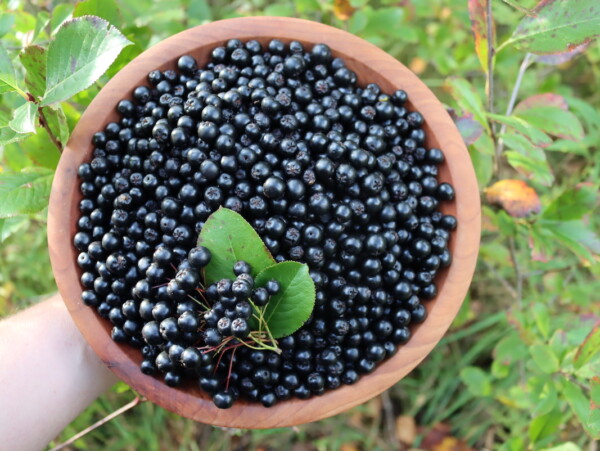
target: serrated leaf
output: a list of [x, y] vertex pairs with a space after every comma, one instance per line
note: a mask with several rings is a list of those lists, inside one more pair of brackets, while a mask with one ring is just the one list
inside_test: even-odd
[[458, 104], [464, 113], [471, 113], [474, 119], [478, 121], [487, 131], [488, 127], [483, 101], [477, 92], [467, 80], [456, 77], [450, 77], [447, 82], [451, 94]]
[[544, 93], [533, 95], [523, 100], [517, 104], [513, 111], [515, 114], [535, 107], [556, 107], [566, 111], [568, 110], [568, 104], [565, 98], [559, 94], [551, 93]]
[[509, 40], [502, 45], [502, 47], [510, 44], [521, 50], [538, 54], [543, 54], [563, 52], [573, 49], [580, 44], [588, 42], [600, 34], [600, 6], [596, 0], [581, 0], [570, 2], [558, 0], [542, 0], [535, 8], [532, 15], [524, 17], [517, 27]]
[[225, 278], [234, 278], [233, 265], [240, 260], [244, 260], [252, 266], [252, 275], [256, 277], [262, 270], [275, 264], [275, 261], [265, 245], [257, 233], [247, 221], [239, 214], [229, 209], [220, 208], [210, 215], [199, 235], [198, 244], [206, 247], [212, 252], [212, 257], [208, 266], [204, 268], [204, 275], [206, 284], [210, 284]]
[[544, 344], [538, 344], [533, 345], [529, 348], [530, 354], [536, 364], [541, 371], [548, 374], [554, 373], [558, 371], [559, 367], [559, 363], [558, 359], [550, 347]]
[[15, 70], [9, 55], [5, 48], [0, 44], [0, 93], [8, 92], [13, 91], [20, 91], [16, 78]]
[[123, 36], [121, 32], [104, 20], [93, 16], [85, 16], [64, 22], [56, 34], [48, 49], [47, 64], [46, 91], [42, 100], [42, 106], [65, 100], [88, 87], [104, 73], [116, 58], [122, 49], [132, 43]]
[[515, 116], [507, 116], [488, 113], [487, 116], [493, 120], [506, 125], [512, 128], [522, 134], [534, 144], [541, 147], [546, 147], [552, 143], [552, 139], [544, 132], [523, 119]]
[[600, 349], [600, 323], [595, 325], [582, 343], [577, 349], [574, 359], [574, 366], [577, 370], [590, 361], [592, 357], [598, 353]]
[[115, 0], [86, 0], [76, 4], [75, 8], [73, 12], [73, 17], [81, 17], [86, 15], [99, 17], [107, 21], [113, 25], [117, 26], [121, 24], [120, 10]]
[[46, 86], [46, 49], [36, 45], [32, 45], [25, 48], [19, 55], [20, 60], [26, 71], [25, 78], [25, 84], [32, 95], [37, 98], [41, 98], [45, 92]]
[[36, 123], [38, 113], [36, 104], [32, 102], [26, 102], [15, 110], [13, 117], [9, 124], [10, 128], [17, 132], [22, 134], [29, 133], [35, 133]]
[[584, 138], [584, 133], [583, 128], [578, 118], [572, 113], [557, 107], [542, 107], [540, 106], [527, 109], [518, 113], [517, 116], [539, 129], [550, 135], [575, 141]]
[[460, 377], [463, 382], [471, 393], [476, 396], [488, 396], [491, 394], [492, 388], [489, 375], [479, 368], [473, 366], [464, 368], [460, 372]]
[[488, 46], [490, 37], [488, 35], [487, 21], [488, 17], [485, 0], [468, 0], [468, 6], [469, 16], [471, 23], [471, 27], [475, 40], [475, 49], [482, 68], [487, 75], [488, 72]]
[[69, 138], [69, 128], [65, 114], [60, 104], [42, 107], [42, 112], [49, 128], [54, 136], [56, 137], [62, 147], [65, 146]]
[[284, 261], [269, 267], [260, 272], [255, 280], [255, 286], [260, 287], [265, 285], [269, 280], [274, 279], [280, 283], [281, 288], [279, 293], [271, 297], [264, 310], [264, 317], [270, 331], [274, 338], [279, 338], [290, 335], [302, 326], [309, 317], [314, 307], [315, 297], [315, 285], [309, 273], [308, 265], [292, 261]]
[[36, 168], [30, 170], [17, 173], [0, 173], [0, 218], [5, 218], [15, 216], [21, 214], [29, 214], [37, 212], [47, 206], [53, 177], [54, 171], [43, 168]]
[[22, 134], [15, 131], [7, 126], [0, 128], [0, 146], [5, 146], [12, 143], [20, 141], [27, 138], [31, 134]]
[[542, 214], [543, 218], [552, 220], [567, 221], [580, 219], [586, 214], [591, 212], [596, 202], [598, 195], [598, 187], [586, 185], [582, 185], [574, 188], [568, 189], [555, 199], [549, 203]]

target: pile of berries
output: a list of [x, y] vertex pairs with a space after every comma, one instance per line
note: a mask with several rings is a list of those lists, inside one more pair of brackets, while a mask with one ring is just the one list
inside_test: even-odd
[[[323, 43], [306, 50], [301, 43], [272, 40], [264, 47], [257, 41], [232, 40], [212, 51], [212, 60], [200, 69], [192, 56], [179, 57], [176, 70], [150, 71], [147, 86], [136, 86], [130, 99], [121, 100], [116, 107], [122, 117], [94, 135], [92, 159], [78, 168], [83, 196], [74, 244], [78, 251], [84, 302], [113, 323], [112, 338], [142, 349], [144, 373], [163, 372], [166, 384], [176, 386], [185, 378], [195, 378], [221, 408], [229, 406], [238, 395], [268, 405], [290, 397], [307, 398], [358, 380], [410, 338], [410, 324], [424, 321], [427, 311], [423, 302], [436, 296], [435, 274], [452, 263], [448, 243], [457, 219], [438, 210], [441, 202], [454, 200], [453, 186], [438, 181], [438, 166], [445, 161], [441, 149], [427, 147], [422, 114], [409, 110], [407, 93], [401, 89], [387, 95], [374, 83], [358, 87], [356, 74]], [[253, 288], [241, 262], [236, 280], [202, 290], [201, 268], [211, 260], [209, 250], [194, 246], [208, 216], [222, 206], [238, 212], [253, 226], [277, 261], [292, 260], [307, 263], [316, 288], [315, 310], [302, 328], [277, 342], [282, 352], [239, 346], [235, 352], [221, 352], [217, 361], [207, 349], [222, 345], [224, 340], [245, 340], [249, 337], [247, 293], [255, 304], [267, 296], [261, 288]], [[207, 302], [206, 310], [197, 301]]]

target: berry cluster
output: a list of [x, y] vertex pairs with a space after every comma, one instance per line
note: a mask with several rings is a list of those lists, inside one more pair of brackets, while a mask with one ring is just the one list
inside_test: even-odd
[[[190, 370], [196, 358], [208, 362], [209, 356], [197, 350], [227, 336], [246, 333], [244, 300], [205, 321], [216, 321], [216, 332], [201, 332], [202, 311], [190, 297], [201, 283], [199, 270], [209, 257], [204, 248], [193, 248], [208, 216], [222, 205], [243, 215], [257, 231], [277, 261], [294, 260], [308, 264], [317, 289], [315, 308], [307, 323], [291, 336], [278, 340], [282, 353], [240, 347], [238, 352], [225, 353], [220, 361], [206, 364], [219, 374], [227, 374], [228, 388], [214, 399], [217, 404], [227, 407], [235, 392], [268, 406], [292, 396], [304, 399], [356, 381], [410, 338], [409, 324], [424, 321], [427, 311], [422, 302], [437, 296], [436, 272], [452, 263], [448, 243], [457, 219], [439, 211], [440, 203], [455, 198], [452, 186], [438, 181], [438, 166], [445, 161], [441, 149], [427, 147], [422, 114], [409, 110], [407, 92], [399, 90], [387, 95], [374, 83], [358, 87], [356, 74], [323, 43], [306, 50], [300, 42], [270, 41], [265, 48], [257, 41], [232, 40], [212, 51], [212, 60], [200, 69], [192, 56], [182, 56], [177, 63], [178, 70], [151, 71], [146, 85], [133, 89], [133, 98], [120, 101], [117, 106], [121, 118], [93, 136], [93, 158], [79, 168], [83, 198], [75, 243], [82, 272], [83, 301], [113, 323], [113, 339], [142, 348], [144, 372], [162, 371], [169, 385], [177, 385]], [[200, 386], [216, 394], [213, 378], [214, 374], [200, 377]], [[236, 327], [224, 319], [232, 308], [236, 313]], [[232, 299], [224, 281], [220, 299]], [[239, 283], [241, 291], [251, 286]]]

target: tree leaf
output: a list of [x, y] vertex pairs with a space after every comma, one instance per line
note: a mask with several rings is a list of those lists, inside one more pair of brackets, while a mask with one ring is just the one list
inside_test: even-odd
[[577, 56], [582, 53], [586, 50], [590, 43], [586, 42], [575, 47], [571, 50], [564, 52], [555, 54], [539, 55], [535, 58], [535, 61], [542, 64], [553, 66], [561, 65], [573, 59]]
[[15, 17], [14, 14], [8, 13], [3, 13], [1, 14], [0, 15], [0, 37], [4, 36], [12, 27], [15, 21]]
[[0, 243], [4, 241], [9, 237], [24, 227], [28, 222], [27, 218], [22, 216], [6, 218], [0, 218]]
[[549, 374], [557, 372], [559, 368], [559, 363], [558, 359], [550, 347], [544, 344], [538, 343], [533, 345], [529, 348], [530, 354], [536, 364], [541, 371]]
[[550, 135], [575, 141], [582, 139], [584, 136], [583, 128], [578, 118], [572, 113], [557, 107], [548, 106], [544, 107], [540, 106], [527, 109], [520, 112], [516, 115], [535, 127], [545, 132]]
[[75, 8], [73, 12], [73, 17], [80, 17], [88, 15], [100, 17], [115, 26], [119, 26], [121, 22], [120, 10], [115, 0], [86, 0], [76, 4]]
[[15, 70], [9, 55], [5, 48], [0, 44], [0, 93], [8, 92], [13, 91], [17, 91], [21, 92], [16, 77]]
[[512, 128], [522, 134], [534, 144], [541, 147], [546, 147], [552, 143], [552, 139], [545, 133], [525, 120], [515, 116], [507, 116], [489, 113], [486, 115], [493, 120], [506, 125]]
[[31, 168], [31, 169], [16, 173], [0, 173], [0, 218], [5, 218], [15, 216], [21, 214], [29, 214], [37, 212], [47, 206], [53, 177], [54, 171], [44, 168]]
[[36, 45], [32, 45], [25, 48], [19, 55], [20, 60], [26, 71], [25, 78], [25, 84], [32, 95], [37, 98], [41, 98], [45, 92], [46, 86], [46, 49]]
[[487, 131], [488, 127], [484, 106], [481, 98], [475, 89], [467, 80], [456, 77], [450, 77], [447, 82], [451, 94], [463, 111], [463, 113], [471, 113], [474, 119], [478, 121]]
[[42, 111], [49, 127], [53, 135], [57, 138], [63, 148], [65, 146], [69, 138], [69, 128], [65, 114], [60, 104], [57, 104], [44, 107], [42, 107]]
[[13, 117], [9, 124], [10, 128], [19, 133], [35, 133], [36, 123], [38, 111], [35, 103], [27, 101], [14, 111]]
[[555, 409], [549, 413], [537, 417], [532, 420], [529, 426], [529, 436], [532, 443], [535, 443], [542, 440], [548, 436], [555, 434], [556, 430], [562, 422], [563, 416], [559, 409]]
[[22, 134], [14, 131], [11, 127], [8, 126], [0, 128], [0, 146], [5, 146], [12, 143], [20, 141], [27, 138], [31, 134]]
[[571, 408], [587, 432], [594, 438], [600, 438], [600, 421], [598, 421], [591, 408], [590, 401], [588, 400], [579, 386], [573, 382], [565, 378], [563, 381], [563, 394], [565, 397]]
[[583, 258], [590, 260], [594, 259], [592, 253], [600, 254], [600, 240], [597, 235], [584, 224], [581, 220], [567, 221], [549, 221], [543, 220], [542, 224], [545, 231], [550, 232], [555, 240], [561, 243], [573, 252]]
[[512, 45], [521, 50], [538, 54], [557, 53], [572, 50], [580, 44], [588, 42], [600, 34], [600, 6], [596, 0], [582, 0], [567, 2], [559, 0], [542, 0], [535, 8], [532, 15], [524, 17], [515, 30], [511, 38], [501, 46]]
[[460, 377], [463, 382], [471, 393], [476, 396], [488, 396], [492, 393], [492, 388], [489, 375], [479, 368], [471, 366], [462, 369], [460, 372]]
[[465, 115], [460, 117], [455, 120], [455, 123], [466, 145], [470, 145], [475, 143], [481, 136], [484, 130], [483, 126], [478, 122], [473, 119], [473, 115], [470, 113], [466, 113]]
[[565, 98], [559, 94], [551, 93], [544, 93], [531, 96], [518, 103], [512, 112], [516, 113], [536, 107], [556, 107], [566, 111], [568, 110], [568, 104]]
[[62, 3], [55, 6], [52, 11], [52, 16], [50, 22], [51, 34], [53, 35], [59, 28], [63, 23], [71, 17], [74, 7], [73, 5], [64, 3]]
[[66, 21], [60, 28], [48, 48], [46, 91], [42, 100], [42, 106], [65, 100], [88, 87], [104, 73], [116, 58], [121, 50], [132, 43], [123, 36], [121, 32], [104, 20], [94, 16], [86, 16]]
[[207, 0], [191, 0], [188, 6], [186, 15], [190, 21], [197, 25], [202, 23], [206, 21], [212, 21], [213, 17], [210, 5], [208, 4]]
[[581, 185], [574, 188], [568, 189], [555, 199], [547, 206], [542, 214], [543, 218], [552, 220], [567, 221], [580, 219], [586, 214], [591, 212], [595, 205], [598, 195], [598, 187], [587, 185]]
[[522, 180], [509, 179], [505, 179], [497, 182], [485, 190], [487, 200], [489, 203], [498, 205], [508, 212], [511, 216], [519, 218], [528, 216], [528, 215], [539, 212], [541, 207], [538, 195], [534, 189], [529, 186]]
[[514, 151], [507, 151], [503, 153], [505, 155], [509, 164], [521, 174], [528, 178], [546, 186], [550, 186], [554, 181], [554, 176], [546, 159], [546, 156], [543, 150], [537, 147], [532, 147], [531, 152], [527, 154]]
[[475, 40], [475, 49], [482, 68], [487, 75], [488, 72], [488, 43], [490, 38], [488, 35], [487, 23], [488, 17], [485, 0], [468, 0], [468, 6], [469, 16], [471, 23], [471, 27]]
[[334, 15], [339, 19], [344, 21], [349, 19], [353, 14], [355, 10], [351, 5], [349, 0], [334, 0], [333, 9]]
[[580, 368], [588, 362], [589, 362], [591, 358], [597, 354], [600, 347], [600, 323], [597, 323], [590, 332], [582, 343], [578, 348], [574, 358], [574, 365], [576, 369]]
[[204, 271], [205, 281], [207, 285], [225, 278], [234, 278], [233, 265], [240, 260], [248, 262], [252, 268], [252, 275], [256, 277], [263, 269], [273, 265], [275, 261], [257, 233], [247, 221], [239, 214], [229, 209], [221, 208], [210, 215], [199, 235], [198, 244], [207, 247], [212, 253], [211, 261]]
[[290, 335], [302, 326], [309, 317], [314, 307], [316, 293], [314, 283], [309, 274], [309, 269], [307, 265], [292, 261], [284, 261], [269, 267], [260, 272], [255, 280], [255, 286], [260, 287], [265, 285], [269, 280], [274, 279], [280, 283], [281, 288], [279, 293], [271, 297], [264, 310], [264, 317], [270, 331], [274, 338], [279, 338]]
[[549, 448], [544, 448], [543, 451], [582, 451], [581, 448], [574, 443], [572, 442], [565, 442], [565, 443]]

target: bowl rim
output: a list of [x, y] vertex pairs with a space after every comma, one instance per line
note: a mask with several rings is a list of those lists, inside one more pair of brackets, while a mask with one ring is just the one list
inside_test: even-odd
[[[268, 428], [290, 426], [323, 419], [351, 408], [377, 395], [401, 379], [419, 364], [440, 340], [458, 312], [473, 277], [479, 248], [481, 211], [478, 185], [468, 151], [450, 116], [436, 97], [407, 67], [374, 45], [340, 29], [303, 19], [262, 16], [220, 20], [185, 30], [158, 43], [138, 56], [114, 76], [95, 97], [81, 117], [61, 156], [53, 182], [48, 213], [48, 245], [54, 276], [63, 299], [77, 326], [94, 351], [117, 376], [146, 398], [175, 413], [203, 423], [236, 428]], [[370, 74], [381, 85], [395, 86], [401, 80], [401, 87], [409, 94], [410, 104], [424, 116], [426, 133], [443, 149], [446, 158], [440, 177], [452, 181], [456, 194], [455, 200], [449, 208], [458, 217], [458, 227], [453, 233], [450, 245], [453, 252], [453, 264], [440, 275], [441, 282], [438, 297], [427, 304], [428, 316], [423, 327], [417, 326], [412, 330], [412, 337], [394, 356], [379, 364], [373, 373], [362, 376], [356, 384], [343, 386], [307, 400], [295, 399], [281, 402], [268, 409], [257, 403], [237, 402], [228, 410], [217, 409], [207, 395], [198, 395], [198, 388], [191, 392], [169, 387], [156, 378], [142, 374], [132, 358], [132, 349], [115, 343], [107, 332], [108, 327], [95, 311], [81, 303], [80, 271], [76, 264], [77, 253], [72, 244], [78, 210], [77, 202], [81, 195], [78, 188], [77, 167], [91, 152], [91, 134], [106, 124], [118, 101], [128, 95], [137, 83], [130, 82], [156, 68], [173, 67], [175, 59], [181, 55], [194, 52], [199, 46], [212, 48], [233, 38], [244, 40], [277, 38], [287, 42], [295, 40], [311, 44], [325, 41], [351, 68], [362, 65], [374, 71]]]

